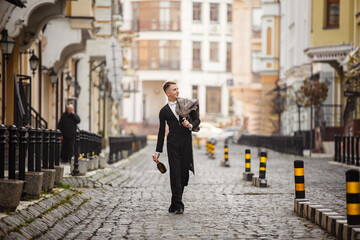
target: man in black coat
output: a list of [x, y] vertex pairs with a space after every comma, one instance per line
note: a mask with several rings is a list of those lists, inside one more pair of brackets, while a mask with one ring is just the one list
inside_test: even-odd
[[70, 160], [74, 154], [74, 147], [75, 135], [77, 127], [77, 124], [80, 123], [80, 119], [78, 115], [76, 114], [74, 110], [74, 106], [71, 104], [69, 104], [66, 110], [62, 115], [58, 124], [58, 128], [61, 132], [63, 138], [61, 152], [61, 158], [64, 163], [70, 162]]
[[169, 213], [183, 214], [184, 210], [184, 205], [182, 201], [182, 198], [184, 187], [188, 185], [189, 175], [189, 170], [193, 170], [192, 135], [190, 131], [200, 125], [200, 120], [195, 110], [191, 111], [190, 116], [193, 122], [190, 122], [182, 116], [178, 116], [175, 110], [177, 98], [179, 97], [179, 91], [175, 82], [166, 82], [163, 87], [163, 89], [168, 98], [168, 103], [160, 110], [159, 117], [160, 123], [156, 149], [156, 153], [152, 155], [155, 162], [158, 159], [163, 148], [165, 132], [165, 121], [169, 127], [169, 133], [167, 137], [167, 146], [168, 158], [170, 169], [170, 180], [172, 195], [171, 204], [169, 208]]

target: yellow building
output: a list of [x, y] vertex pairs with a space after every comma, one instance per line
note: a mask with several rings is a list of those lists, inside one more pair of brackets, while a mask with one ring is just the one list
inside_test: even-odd
[[[345, 84], [344, 73], [347, 69], [345, 62], [346, 57], [354, 47], [353, 43], [354, 39], [354, 0], [345, 1], [333, 0], [320, 1], [316, 0], [311, 0], [311, 20], [310, 47], [304, 51], [311, 60], [311, 68], [313, 76], [319, 76], [319, 80], [327, 83], [329, 88], [328, 93], [328, 99], [323, 103], [335, 107], [329, 111], [332, 117], [331, 121], [334, 122], [333, 127], [339, 127], [346, 124], [347, 118], [345, 113], [347, 107], [346, 104], [347, 101], [343, 97], [344, 88]], [[330, 77], [324, 77], [325, 75]]]

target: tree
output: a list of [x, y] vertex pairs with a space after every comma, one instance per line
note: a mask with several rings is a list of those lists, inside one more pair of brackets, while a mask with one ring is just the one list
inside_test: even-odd
[[310, 107], [310, 154], [311, 156], [312, 140], [312, 132], [313, 124], [312, 126], [313, 118], [313, 107], [315, 107], [316, 111], [316, 113], [319, 113], [322, 103], [326, 100], [328, 93], [328, 88], [325, 83], [318, 81], [314, 81], [307, 79], [303, 80], [303, 84], [297, 93], [296, 93], [299, 99], [299, 103], [305, 108]]

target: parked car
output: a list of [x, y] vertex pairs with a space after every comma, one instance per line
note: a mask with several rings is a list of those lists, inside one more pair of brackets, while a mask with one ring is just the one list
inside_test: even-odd
[[223, 130], [214, 126], [212, 123], [206, 122], [201, 122], [200, 125], [200, 131], [198, 132], [193, 132], [193, 136], [200, 139], [207, 139], [211, 137], [209, 136], [215, 136], [221, 133]]
[[235, 143], [237, 142], [239, 135], [240, 127], [236, 126], [229, 126], [222, 129], [222, 132], [213, 135], [208, 138], [213, 139], [217, 141], [218, 142], [226, 142], [231, 143], [229, 142]]

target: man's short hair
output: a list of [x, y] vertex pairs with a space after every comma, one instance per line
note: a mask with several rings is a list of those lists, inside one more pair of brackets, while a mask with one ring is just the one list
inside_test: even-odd
[[164, 93], [165, 92], [166, 92], [170, 86], [171, 85], [176, 85], [176, 83], [171, 81], [167, 81], [163, 86]]

